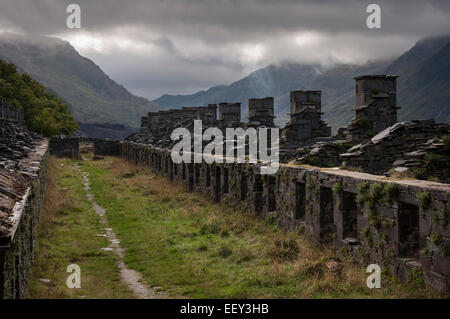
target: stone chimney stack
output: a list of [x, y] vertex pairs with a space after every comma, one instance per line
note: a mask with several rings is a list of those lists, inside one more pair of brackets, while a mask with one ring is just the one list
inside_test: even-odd
[[141, 119], [141, 128], [144, 128], [148, 126], [148, 117], [146, 116], [142, 116]]
[[312, 107], [316, 109], [316, 111], [321, 112], [321, 91], [309, 91], [298, 90], [290, 92], [290, 107], [291, 105], [290, 111], [291, 115], [297, 113], [302, 112], [306, 106]]
[[274, 97], [266, 97], [264, 98], [253, 98], [249, 99], [249, 119], [250, 125], [254, 124], [256, 126], [261, 126], [274, 127]]
[[220, 103], [219, 106], [219, 120], [224, 122], [227, 123], [240, 122], [241, 116], [241, 103]]
[[397, 123], [397, 111], [399, 108], [396, 103], [396, 80], [398, 76], [388, 75], [364, 75], [362, 76], [355, 77], [356, 83], [356, 121], [362, 122], [375, 134]]

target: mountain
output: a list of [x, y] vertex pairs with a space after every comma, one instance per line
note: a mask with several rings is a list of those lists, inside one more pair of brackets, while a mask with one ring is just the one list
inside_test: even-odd
[[387, 68], [386, 73], [399, 75], [397, 82], [397, 93], [398, 105], [402, 107], [399, 111], [399, 120], [418, 119], [434, 118], [440, 122], [445, 123], [450, 123], [450, 35], [424, 39], [418, 42], [409, 50], [401, 56]]
[[289, 92], [295, 89], [312, 90], [322, 90], [323, 119], [332, 126], [334, 131], [340, 126], [344, 126], [354, 117], [355, 93], [355, 76], [366, 74], [392, 74], [399, 75], [397, 86], [397, 104], [403, 107], [399, 111], [399, 120], [405, 120], [427, 118], [434, 118], [440, 122], [450, 123], [450, 116], [449, 45], [450, 35], [425, 39], [418, 42], [409, 50], [399, 57], [380, 61], [369, 62], [363, 65], [351, 65], [345, 64], [337, 65], [327, 69], [316, 65], [309, 65], [293, 63], [285, 63], [281, 65], [272, 65], [254, 72], [248, 76], [227, 86], [219, 86], [190, 95], [164, 95], [154, 101], [164, 109], [223, 102], [242, 102], [243, 121], [248, 111], [248, 98], [254, 97], [275, 96], [275, 105], [276, 121], [278, 125], [283, 125], [289, 120]]
[[257, 70], [244, 78], [229, 85], [215, 86], [205, 91], [201, 91], [191, 95], [164, 95], [153, 101], [164, 109], [177, 108], [184, 106], [188, 106], [205, 105], [210, 103], [231, 102], [242, 102], [242, 120], [246, 121], [248, 114], [247, 106], [249, 98], [272, 96], [278, 97], [291, 90], [307, 86], [315, 79], [325, 72], [324, 68], [318, 65], [308, 65], [293, 63], [284, 63], [280, 65], [271, 65], [265, 68]]
[[242, 108], [242, 120], [246, 122], [248, 111], [248, 98], [274, 96], [275, 100], [276, 124], [283, 126], [289, 119], [290, 91], [298, 89], [311, 90], [322, 90], [322, 100], [323, 108], [326, 113], [324, 118], [331, 122], [333, 126], [346, 124], [354, 115], [351, 108], [347, 110], [349, 102], [354, 105], [354, 76], [369, 73], [375, 73], [386, 68], [393, 60], [387, 60], [378, 62], [372, 62], [362, 66], [352, 65], [342, 65], [326, 68], [319, 65], [310, 65], [295, 63], [285, 63], [278, 65], [272, 65], [258, 70], [240, 80], [229, 85], [218, 86], [190, 95], [164, 95], [154, 101], [164, 109], [177, 108], [184, 106], [204, 105], [209, 103], [230, 102], [241, 102]]
[[[77, 131], [79, 127], [69, 110], [68, 106], [54, 95], [46, 90], [40, 83], [34, 80], [27, 74], [20, 74], [15, 66], [0, 59], [0, 103], [3, 109], [3, 105], [9, 106], [13, 106], [17, 109], [23, 111], [24, 119], [28, 130], [40, 134], [41, 136], [50, 137], [61, 134], [72, 135]], [[1, 128], [2, 134], [4, 134], [3, 128]]]
[[[383, 60], [375, 62], [369, 62], [363, 65], [342, 65], [336, 66], [323, 74], [312, 82], [307, 89], [322, 90], [322, 110], [324, 113], [323, 118], [328, 124], [332, 125], [333, 130], [337, 130], [338, 127], [346, 125], [355, 115], [353, 108], [355, 104], [355, 82], [354, 77], [363, 74], [378, 74], [392, 62], [392, 60]], [[281, 109], [277, 112], [280, 117], [284, 114], [288, 113], [290, 108], [289, 93], [285, 93], [283, 96], [279, 97], [279, 104]], [[288, 116], [285, 116], [284, 120], [288, 121]]]
[[140, 117], [148, 112], [159, 109], [158, 105], [144, 98], [134, 96], [128, 90], [111, 79], [92, 61], [82, 56], [67, 42], [56, 38], [44, 37], [32, 37], [18, 35], [4, 34], [0, 36], [0, 58], [14, 64], [20, 72], [27, 73], [46, 87], [48, 91], [55, 94], [65, 102], [80, 125], [80, 132], [85, 135], [99, 137], [122, 138], [140, 126]]

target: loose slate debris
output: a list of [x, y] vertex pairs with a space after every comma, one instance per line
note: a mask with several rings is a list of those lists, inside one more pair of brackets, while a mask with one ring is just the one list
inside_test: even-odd
[[[40, 161], [45, 152], [45, 148], [41, 145], [46, 142], [42, 137], [26, 129], [23, 119], [23, 115], [18, 111], [10, 112], [5, 112], [5, 108], [2, 108], [2, 116], [0, 119], [0, 240], [10, 237], [12, 232], [17, 226], [15, 224], [20, 216], [20, 204], [27, 192], [32, 179], [36, 177], [40, 167]], [[9, 111], [13, 108], [8, 107]]]
[[436, 124], [434, 120], [415, 120], [411, 122], [404, 122], [398, 123], [384, 130], [375, 136], [368, 142], [356, 145], [344, 153], [340, 154], [341, 159], [343, 159], [344, 166], [360, 167], [365, 171], [376, 174], [388, 174], [391, 168], [398, 172], [404, 172], [414, 168], [423, 175], [418, 177], [437, 176], [443, 182], [450, 183], [450, 170], [448, 166], [450, 159], [450, 151], [444, 144], [442, 137], [449, 134], [449, 125], [445, 124]]
[[33, 149], [43, 141], [41, 137], [35, 133], [28, 131], [22, 121], [0, 120], [0, 168], [10, 171], [18, 170], [21, 171], [27, 171], [26, 165], [20, 161], [25, 158]]

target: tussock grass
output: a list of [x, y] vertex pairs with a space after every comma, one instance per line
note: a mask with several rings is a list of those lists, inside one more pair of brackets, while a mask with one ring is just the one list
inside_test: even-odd
[[[213, 203], [201, 194], [187, 192], [183, 186], [153, 174], [149, 168], [137, 166], [121, 159], [107, 157], [104, 161], [86, 162], [84, 169], [89, 171], [93, 192], [98, 203], [107, 209], [107, 218], [126, 250], [125, 259], [127, 266], [142, 273], [149, 286], [161, 286], [167, 295], [200, 298], [403, 298], [439, 297], [422, 283], [413, 282], [408, 285], [386, 275], [382, 276], [382, 289], [369, 289], [366, 285], [367, 275], [363, 267], [354, 264], [347, 260], [339, 259], [329, 247], [314, 248], [302, 235], [291, 232], [283, 232], [273, 224], [253, 216], [249, 212], [234, 210], [222, 203]], [[342, 264], [340, 271], [332, 272], [325, 266], [326, 261], [333, 258]]]

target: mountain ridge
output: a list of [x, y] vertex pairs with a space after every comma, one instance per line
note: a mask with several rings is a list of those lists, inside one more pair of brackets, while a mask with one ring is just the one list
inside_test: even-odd
[[[443, 69], [447, 70], [448, 58], [447, 46], [450, 41], [450, 35], [421, 39], [411, 48], [398, 57], [377, 61], [372, 61], [362, 65], [340, 64], [328, 69], [322, 68], [318, 74], [311, 73], [317, 65], [308, 65], [296, 63], [285, 63], [283, 67], [291, 70], [287, 72], [275, 65], [256, 70], [247, 76], [228, 85], [220, 85], [221, 95], [215, 95], [217, 91], [212, 88], [200, 91], [190, 95], [164, 95], [154, 101], [164, 109], [223, 102], [242, 102], [242, 119], [244, 120], [247, 113], [248, 98], [271, 96], [275, 96], [275, 105], [276, 123], [282, 126], [288, 121], [289, 103], [289, 92], [296, 89], [309, 90], [322, 90], [322, 108], [324, 112], [323, 119], [332, 126], [334, 131], [348, 123], [354, 115], [355, 96], [354, 89], [354, 76], [366, 74], [395, 74], [400, 76], [397, 82], [398, 104], [403, 107], [399, 112], [399, 120], [407, 120], [419, 118], [432, 118], [449, 123], [450, 119], [449, 110], [450, 99], [447, 94], [450, 90], [450, 79]], [[275, 79], [274, 85], [278, 88], [282, 87], [283, 93], [276, 90], [268, 90], [262, 86], [257, 89], [248, 90], [242, 83], [254, 79], [257, 74], [262, 74], [271, 81]], [[440, 77], [429, 74], [428, 69], [436, 69]], [[278, 84], [276, 78], [285, 78]], [[433, 58], [434, 54], [441, 59]], [[423, 79], [428, 74], [428, 80]], [[272, 74], [272, 79], [267, 75]], [[234, 93], [240, 90], [239, 94]]]
[[[21, 72], [29, 74], [46, 87], [48, 91], [54, 93], [69, 105], [69, 108], [81, 127], [80, 132], [85, 135], [91, 135], [98, 137], [122, 138], [138, 128], [140, 124], [140, 117], [150, 111], [155, 111], [159, 109], [158, 105], [144, 98], [135, 96], [124, 87], [113, 80], [93, 61], [79, 54], [69, 42], [57, 38], [43, 37], [32, 38], [25, 36], [5, 34], [0, 36], [0, 58], [15, 65]], [[98, 125], [95, 130], [87, 129]], [[104, 134], [101, 130], [106, 127]]]

